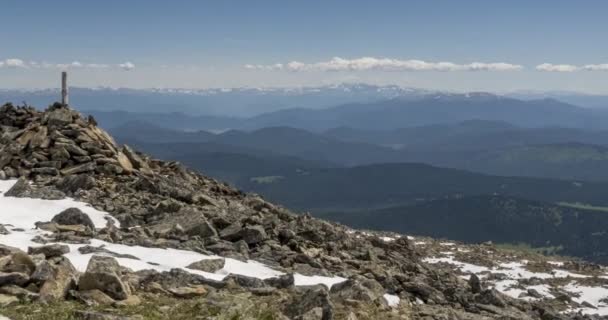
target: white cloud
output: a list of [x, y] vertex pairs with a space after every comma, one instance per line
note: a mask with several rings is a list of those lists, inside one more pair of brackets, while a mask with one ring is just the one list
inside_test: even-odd
[[573, 72], [578, 71], [581, 69], [580, 68], [574, 65], [564, 64], [556, 64], [544, 63], [536, 66], [536, 70], [540, 71], [549, 72]]
[[306, 71], [367, 71], [371, 70], [386, 71], [513, 71], [523, 69], [523, 66], [501, 62], [495, 63], [488, 63], [476, 62], [468, 64], [458, 64], [451, 62], [429, 62], [421, 60], [403, 60], [384, 58], [365, 57], [354, 59], [346, 59], [334, 56], [331, 60], [308, 64], [297, 61], [292, 61], [285, 64], [263, 65], [245, 65], [245, 69], [260, 70], [283, 70], [295, 72]]
[[124, 62], [126, 63], [119, 64], [119, 67], [123, 69], [124, 70], [129, 71], [135, 68], [135, 65], [133, 63], [129, 62]]
[[536, 66], [536, 70], [540, 71], [553, 72], [566, 72], [587, 71], [608, 71], [608, 64], [590, 64], [582, 66], [571, 65], [567, 64], [556, 64], [544, 63]]
[[[19, 68], [46, 69], [87, 69], [85, 68], [94, 69], [107, 69], [113, 67], [109, 64], [93, 63], [83, 63], [78, 61], [74, 61], [70, 63], [54, 63], [42, 62], [30, 61], [26, 62], [20, 59], [12, 58], [10, 59], [0, 60], [0, 68], [4, 67]], [[127, 63], [117, 65], [114, 67], [121, 68], [126, 70], [130, 70], [135, 67], [133, 63], [129, 62], [125, 62]]]
[[590, 65], [586, 65], [582, 68], [585, 70], [590, 71], [608, 71], [608, 64], [591, 64]]
[[76, 69], [86, 67], [81, 62], [75, 61], [74, 62], [65, 64], [54, 64], [56, 65], [50, 64], [44, 64], [43, 66], [47, 68], [67, 69]]
[[27, 67], [27, 65], [23, 60], [14, 58], [10, 58], [8, 59], [3, 60], [5, 61], [0, 61], [1, 62], [0, 65], [1, 66], [12, 68], [23, 68]]
[[284, 68], [283, 64], [277, 63], [278, 64], [270, 65], [264, 65], [256, 64], [258, 65], [247, 64], [244, 66], [246, 69], [253, 70], [271, 70], [269, 71], [276, 70], [281, 70]]
[[111, 67], [107, 64], [101, 64], [91, 63], [86, 65], [87, 68], [100, 69], [105, 69]]

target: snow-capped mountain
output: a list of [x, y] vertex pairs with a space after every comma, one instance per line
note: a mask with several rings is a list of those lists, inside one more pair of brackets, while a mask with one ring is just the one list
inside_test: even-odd
[[[153, 112], [158, 113], [179, 112], [195, 115], [213, 115], [247, 117], [278, 110], [294, 108], [308, 108], [313, 109], [324, 108], [347, 103], [369, 102], [397, 98], [416, 98], [432, 93], [432, 91], [394, 86], [380, 86], [364, 84], [339, 84], [326, 86], [310, 87], [263, 88], [219, 88], [199, 89], [165, 88], [136, 89], [100, 87], [96, 88], [71, 88], [70, 94], [72, 102], [82, 110], [92, 110], [107, 111], [118, 110], [136, 112]], [[55, 101], [59, 95], [59, 89], [43, 89], [37, 90], [27, 89], [25, 90], [0, 90], [0, 101], [23, 101], [35, 105], [47, 105]]]

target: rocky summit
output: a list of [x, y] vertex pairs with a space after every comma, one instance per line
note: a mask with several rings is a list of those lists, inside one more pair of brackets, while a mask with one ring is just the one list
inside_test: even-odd
[[[580, 313], [584, 303], [571, 296], [544, 297], [542, 292], [528, 290], [522, 299], [501, 292], [500, 287], [482, 274], [462, 271], [462, 264], [435, 247], [417, 245], [414, 238], [357, 231], [344, 226], [293, 212], [190, 170], [178, 163], [153, 159], [126, 146], [119, 146], [91, 117], [85, 118], [71, 108], [56, 103], [42, 112], [31, 107], [6, 104], [0, 108], [0, 179], [10, 182], [2, 197], [6, 204], [0, 210], [0, 313], [13, 319], [344, 319], [518, 319], [601, 319], [592, 312]], [[490, 245], [478, 247], [467, 263], [490, 264], [484, 253], [496, 249]]]

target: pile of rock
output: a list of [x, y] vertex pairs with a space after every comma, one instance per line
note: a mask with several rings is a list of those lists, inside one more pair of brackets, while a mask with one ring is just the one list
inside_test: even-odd
[[[54, 243], [54, 241], [71, 242], [77, 242], [88, 241], [93, 234], [95, 228], [90, 218], [75, 207], [59, 213], [49, 222], [37, 223], [39, 227], [55, 233], [35, 239], [44, 245], [29, 248], [27, 253], [15, 248], [0, 244], [0, 305], [4, 306], [21, 301], [39, 301], [47, 303], [61, 301], [69, 297], [80, 299], [90, 296], [113, 302], [129, 299], [132, 291], [127, 281], [126, 276], [130, 271], [119, 266], [115, 259], [107, 255], [92, 256], [85, 273], [81, 275], [64, 255], [70, 252], [70, 246], [63, 244]], [[18, 229], [11, 232], [23, 232]]]
[[29, 107], [15, 107], [10, 104], [0, 107], [0, 178], [32, 177], [41, 176], [64, 176], [73, 174], [94, 172], [112, 174], [129, 174], [135, 171], [148, 172], [147, 164], [135, 153], [129, 147], [119, 148], [110, 136], [104, 131], [95, 126], [95, 120], [90, 117], [85, 120], [76, 112], [60, 104], [53, 105], [45, 112], [41, 112]]
[[75, 299], [83, 302], [88, 305], [123, 305], [140, 303], [138, 297], [134, 295], [132, 285], [129, 281], [129, 275], [133, 272], [119, 266], [115, 259], [111, 257], [95, 255], [90, 259], [86, 272], [78, 273], [68, 259], [63, 256], [71, 250], [65, 245], [52, 244], [33, 248], [26, 253], [18, 249], [0, 245], [0, 307], [5, 307], [22, 302], [41, 302], [46, 303], [62, 301], [66, 299]]

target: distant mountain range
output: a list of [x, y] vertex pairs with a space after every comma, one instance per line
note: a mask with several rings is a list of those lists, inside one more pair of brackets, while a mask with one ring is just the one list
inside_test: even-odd
[[549, 98], [556, 99], [568, 103], [588, 108], [608, 108], [608, 95], [589, 94], [567, 91], [550, 91], [546, 92], [532, 91], [520, 91], [506, 94], [505, 95], [513, 98], [527, 100], [535, 100]]
[[[142, 113], [180, 113], [197, 116], [251, 117], [265, 113], [294, 108], [322, 109], [345, 104], [360, 103], [369, 103], [392, 99], [407, 100], [418, 100], [428, 96], [453, 98], [458, 96], [469, 97], [479, 95], [479, 93], [457, 94], [436, 90], [429, 90], [388, 85], [382, 86], [358, 83], [351, 83], [311, 87], [279, 88], [223, 88], [201, 89], [160, 88], [144, 89], [110, 88], [84, 88], [74, 87], [69, 90], [72, 104], [82, 110], [115, 111], [124, 111]], [[570, 92], [515, 92], [497, 95], [522, 100], [533, 100], [554, 99], [578, 106], [597, 109], [608, 108], [608, 95], [593, 95]], [[58, 89], [26, 90], [12, 90], [0, 89], [0, 101], [26, 102], [38, 106], [45, 106], [57, 101], [60, 95]]]
[[488, 94], [481, 93], [461, 95], [447, 94], [429, 95], [413, 100], [394, 99], [368, 103], [347, 104], [330, 108], [317, 110], [305, 109], [290, 109], [257, 116], [248, 120], [243, 126], [250, 128], [264, 127], [281, 125], [317, 131], [340, 127], [374, 130], [389, 130], [407, 127], [459, 122], [476, 119], [480, 120], [501, 121], [524, 127], [539, 127], [556, 126], [580, 128], [608, 128], [608, 111], [585, 109], [551, 99], [525, 101]]
[[[138, 89], [116, 88], [70, 88], [70, 102], [82, 110], [121, 111], [144, 113], [181, 113], [191, 115], [218, 115], [230, 117], [249, 117], [263, 113], [292, 108], [324, 108], [351, 102], [370, 102], [398, 97], [407, 98], [415, 98], [433, 92], [433, 91], [395, 86], [379, 86], [363, 84], [340, 84], [314, 87], [280, 88], [224, 88], [202, 89]], [[44, 90], [0, 90], [0, 101], [26, 102], [33, 105], [45, 106], [57, 100], [60, 95], [59, 90], [53, 89]]]
[[590, 129], [608, 129], [608, 109], [586, 109], [551, 99], [525, 101], [488, 94], [481, 93], [464, 95], [446, 94], [425, 95], [414, 98], [399, 98], [363, 103], [350, 103], [322, 109], [294, 108], [260, 114], [252, 117], [244, 118], [202, 115], [196, 116], [178, 112], [168, 113], [84, 110], [100, 119], [102, 123], [108, 123], [117, 126], [133, 121], [145, 121], [159, 126], [181, 130], [196, 130], [219, 131], [231, 129], [254, 130], [269, 127], [285, 126], [318, 132], [344, 127], [370, 131], [388, 131], [412, 127], [442, 124], [452, 124], [466, 121], [477, 120], [509, 123], [513, 125], [532, 128], [551, 127], [560, 127]]
[[[385, 163], [416, 162], [498, 175], [540, 177], [579, 180], [591, 180], [608, 181], [608, 131], [590, 131], [578, 129], [554, 128], [543, 128], [527, 129], [500, 122], [475, 120], [455, 124], [422, 126], [388, 131], [372, 131], [344, 128], [332, 129], [320, 134], [288, 127], [272, 127], [251, 131], [232, 130], [216, 134], [204, 131], [187, 132], [164, 128], [142, 121], [130, 122], [109, 130], [120, 141], [139, 147], [156, 156], [181, 160], [188, 159], [190, 165], [205, 170], [206, 166], [217, 167], [204, 160], [197, 164], [196, 158], [206, 157], [211, 153], [230, 154], [233, 161], [242, 154], [246, 160], [253, 156], [260, 160], [272, 156], [276, 164], [277, 157], [291, 163], [296, 159], [299, 164], [306, 163], [308, 167], [322, 167], [351, 166]], [[245, 180], [260, 175], [248, 166], [230, 166], [221, 163], [224, 172], [231, 171], [230, 181], [236, 182], [235, 177]]]

